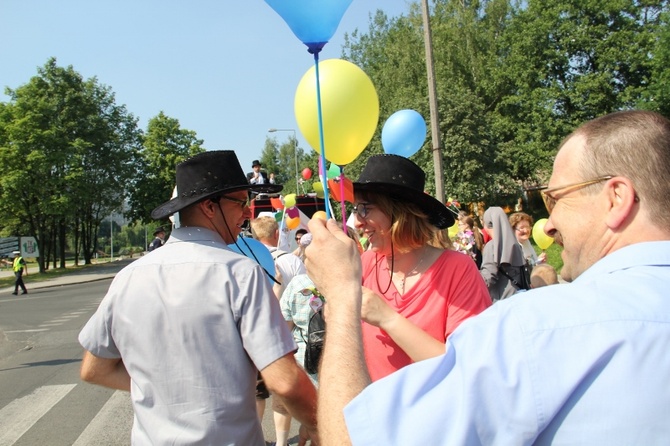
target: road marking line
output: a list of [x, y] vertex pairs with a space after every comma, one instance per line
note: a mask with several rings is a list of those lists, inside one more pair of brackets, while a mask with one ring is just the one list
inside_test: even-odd
[[36, 329], [18, 330], [14, 330], [4, 331], [4, 333], [21, 333], [40, 332], [47, 331], [50, 329], [45, 328], [43, 329]]
[[37, 389], [32, 393], [26, 396], [13, 401], [0, 410], [0, 446], [11, 446], [22, 436], [41, 418], [76, 386], [76, 384], [62, 385], [44, 386]]
[[64, 322], [68, 321], [68, 319], [54, 319], [48, 322], [52, 323], [61, 322], [61, 323]]
[[[106, 444], [100, 439], [107, 438], [116, 438], [120, 440], [128, 434], [128, 425], [121, 421], [126, 420], [132, 424], [133, 415], [133, 411], [129, 393], [122, 391], [115, 391], [109, 399], [87, 426], [72, 446], [87, 446], [95, 444]], [[123, 441], [119, 444], [130, 444], [130, 439], [128, 436], [127, 441]], [[114, 424], [109, 421], [114, 419]]]

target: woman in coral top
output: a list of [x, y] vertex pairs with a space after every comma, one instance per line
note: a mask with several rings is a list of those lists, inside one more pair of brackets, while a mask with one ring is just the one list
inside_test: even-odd
[[424, 192], [425, 174], [418, 166], [406, 158], [395, 155], [378, 155], [370, 157], [358, 181], [354, 183], [356, 226], [368, 239], [370, 247], [362, 256], [364, 297], [362, 310], [363, 322], [362, 333], [367, 366], [372, 380], [377, 380], [413, 362], [444, 354], [446, 337], [464, 320], [479, 313], [492, 304], [489, 294], [474, 261], [469, 256], [444, 248], [438, 241], [438, 232], [454, 224], [454, 216], [442, 203]]

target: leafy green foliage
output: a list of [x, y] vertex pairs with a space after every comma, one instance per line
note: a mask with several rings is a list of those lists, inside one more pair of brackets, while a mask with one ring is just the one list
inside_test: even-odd
[[143, 147], [140, 151], [139, 158], [138, 172], [132, 183], [129, 200], [130, 208], [125, 214], [127, 218], [145, 224], [152, 221], [150, 215], [152, 210], [172, 197], [175, 184], [176, 164], [192, 156], [205, 151], [202, 146], [203, 141], [197, 138], [195, 132], [181, 128], [178, 120], [167, 116], [162, 111], [149, 121], [143, 143]]
[[[300, 181], [302, 178], [301, 171], [306, 167], [305, 163], [308, 158], [303, 149], [299, 147], [298, 142], [294, 135], [291, 135], [286, 142], [280, 145], [275, 137], [267, 137], [260, 161], [263, 169], [268, 175], [272, 173], [275, 175], [275, 182], [284, 186], [282, 193], [287, 194], [299, 192], [303, 194], [304, 188]], [[301, 186], [298, 189], [297, 184]]]
[[[427, 173], [427, 191], [434, 192], [435, 179], [431, 147], [442, 147], [445, 193], [464, 202], [484, 202], [488, 205], [512, 204], [525, 188], [548, 180], [555, 153], [563, 138], [584, 121], [617, 110], [635, 107], [652, 108], [668, 115], [670, 108], [670, 32], [667, 0], [551, 0], [516, 2], [512, 0], [487, 0], [473, 1], [437, 0], [432, 4], [431, 25], [439, 111], [440, 141], [434, 144], [428, 141], [412, 159]], [[363, 68], [376, 86], [381, 106], [379, 130], [393, 112], [405, 108], [417, 110], [429, 121], [429, 114], [422, 23], [418, 4], [413, 4], [406, 16], [389, 19], [380, 11], [371, 18], [367, 32], [356, 31], [345, 37], [343, 56]], [[357, 177], [368, 156], [382, 151], [379, 131], [363, 154], [345, 169], [349, 176]]]
[[13, 90], [6, 90], [12, 101], [3, 107], [0, 154], [0, 163], [6, 172], [0, 179], [0, 222], [7, 232], [35, 235], [42, 255], [40, 259], [40, 272], [45, 268], [45, 259], [58, 253], [63, 263], [67, 231], [73, 231], [76, 245], [81, 242], [86, 263], [90, 261], [100, 220], [112, 209], [121, 206], [125, 195], [125, 186], [134, 175], [135, 158], [140, 140], [135, 118], [122, 107], [115, 104], [114, 96], [109, 88], [98, 84], [96, 78], [85, 80], [70, 66], [66, 68], [59, 67], [52, 57], [28, 83]]

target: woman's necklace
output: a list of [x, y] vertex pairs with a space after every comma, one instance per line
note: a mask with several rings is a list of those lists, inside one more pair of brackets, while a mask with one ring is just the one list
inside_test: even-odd
[[[413, 276], [417, 274], [417, 270], [422, 263], [425, 257], [425, 255], [421, 255], [419, 260], [417, 264], [410, 270], [406, 273], [404, 274], [402, 278], [400, 278], [400, 291], [401, 295], [405, 295], [405, 282], [407, 278]], [[393, 279], [393, 275], [394, 273], [391, 269], [390, 274], [391, 272], [391, 279]]]

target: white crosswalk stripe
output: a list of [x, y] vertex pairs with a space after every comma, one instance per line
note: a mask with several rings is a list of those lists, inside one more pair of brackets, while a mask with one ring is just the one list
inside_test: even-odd
[[56, 385], [40, 387], [30, 394], [12, 402], [0, 410], [0, 446], [11, 446], [42, 417], [46, 413], [75, 387], [75, 383], [68, 385]]
[[[0, 446], [12, 446], [57, 404], [71, 392], [78, 384], [44, 386], [39, 388], [29, 395], [15, 400], [0, 410]], [[133, 411], [129, 392], [115, 391], [81, 433], [72, 446], [117, 446], [130, 444], [130, 434], [133, 418]], [[79, 384], [85, 386], [89, 384]]]
[[[115, 445], [122, 441], [122, 444], [130, 444], [130, 439], [128, 433], [128, 426], [118, 421], [123, 420], [132, 420], [133, 416], [133, 411], [129, 392], [116, 391], [109, 399], [93, 419], [72, 446], [107, 445]], [[110, 423], [110, 420], [116, 420], [116, 423]]]

